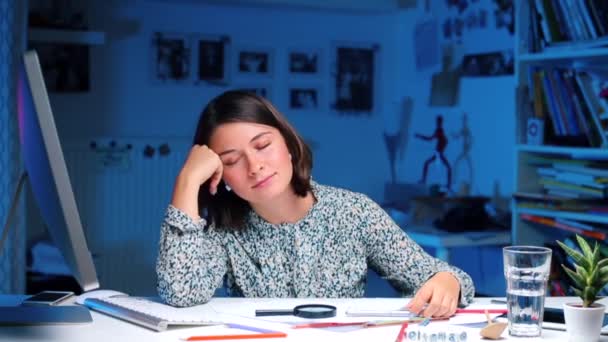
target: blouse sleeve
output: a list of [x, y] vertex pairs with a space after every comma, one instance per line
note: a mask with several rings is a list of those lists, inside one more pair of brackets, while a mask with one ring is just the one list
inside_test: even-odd
[[460, 286], [460, 305], [468, 305], [474, 297], [474, 287], [471, 277], [463, 271], [429, 255], [400, 228], [381, 207], [366, 196], [362, 195], [361, 205], [359, 209], [365, 213], [364, 231], [366, 244], [368, 262], [370, 266], [397, 288], [407, 294], [412, 295], [431, 277], [439, 272], [445, 271], [450, 273], [458, 279]]
[[157, 285], [159, 296], [168, 304], [181, 307], [191, 306], [207, 302], [214, 295], [215, 289], [219, 287], [227, 270], [227, 255], [222, 245], [219, 235], [211, 229], [204, 230], [206, 222], [203, 218], [196, 222], [183, 212], [170, 205], [167, 209], [164, 219], [161, 225], [161, 232], [159, 244], [159, 253], [156, 266], [158, 281]]

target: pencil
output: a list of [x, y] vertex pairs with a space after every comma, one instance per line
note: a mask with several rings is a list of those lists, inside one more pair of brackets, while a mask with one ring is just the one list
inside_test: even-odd
[[409, 323], [405, 322], [402, 324], [396, 339], [395, 342], [402, 342], [406, 332], [406, 327], [407, 329], [408, 324]]
[[315, 323], [308, 323], [293, 325], [292, 327], [293, 329], [314, 328], [320, 328], [337, 327], [346, 326], [365, 325], [368, 323], [366, 322], [319, 322]]
[[458, 309], [456, 310], [456, 314], [463, 313], [478, 313], [483, 314], [487, 311], [489, 313], [498, 313], [502, 314], [507, 313], [507, 310], [505, 309]]
[[282, 338], [287, 337], [287, 334], [282, 332], [268, 332], [270, 333], [252, 334], [243, 334], [221, 335], [215, 335], [195, 336], [191, 336], [183, 340], [185, 341], [203, 341], [222, 340], [245, 339]]

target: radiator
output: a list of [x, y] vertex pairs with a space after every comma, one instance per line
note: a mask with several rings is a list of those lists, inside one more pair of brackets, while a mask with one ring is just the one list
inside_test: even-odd
[[156, 295], [155, 263], [158, 251], [159, 227], [167, 205], [170, 201], [175, 178], [184, 162], [191, 145], [189, 138], [160, 139], [156, 138], [121, 138], [114, 141], [110, 139], [96, 139], [92, 141], [70, 141], [64, 144], [64, 151], [67, 165], [88, 244], [94, 258], [101, 288], [118, 290], [133, 295]]

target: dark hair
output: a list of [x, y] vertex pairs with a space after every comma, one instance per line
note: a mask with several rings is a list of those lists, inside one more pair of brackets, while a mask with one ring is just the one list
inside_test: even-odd
[[[262, 124], [276, 128], [284, 138], [288, 150], [292, 157], [293, 175], [291, 181], [291, 186], [296, 194], [303, 197], [311, 190], [310, 177], [312, 166], [312, 152], [308, 146], [286, 119], [269, 101], [253, 93], [241, 91], [227, 91], [211, 100], [204, 109], [199, 120], [193, 142], [194, 145], [209, 145], [210, 137], [218, 126], [226, 123], [243, 122]], [[199, 209], [202, 214], [206, 208], [208, 221], [214, 223], [218, 229], [240, 230], [245, 228], [245, 219], [251, 208], [249, 203], [232, 192], [226, 190], [223, 183], [219, 184], [217, 193], [212, 196], [209, 192], [209, 180], [200, 187], [198, 199]]]

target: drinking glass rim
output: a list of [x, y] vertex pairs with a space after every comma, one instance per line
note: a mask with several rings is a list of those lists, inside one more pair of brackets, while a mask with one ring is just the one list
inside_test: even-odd
[[552, 250], [550, 248], [538, 246], [522, 245], [516, 245], [514, 246], [507, 246], [503, 247], [503, 251], [506, 252], [512, 252], [524, 254], [536, 254], [540, 252], [541, 253], [552, 253]]

